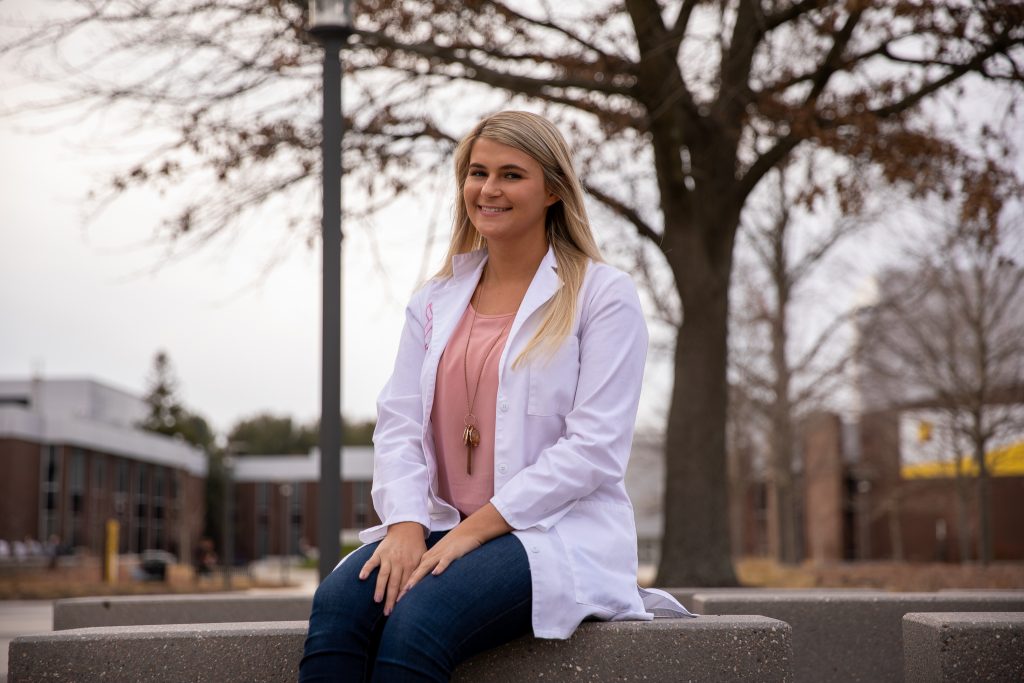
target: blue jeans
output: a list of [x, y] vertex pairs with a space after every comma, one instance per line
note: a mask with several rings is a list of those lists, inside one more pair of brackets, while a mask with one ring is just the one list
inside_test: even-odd
[[[300, 671], [300, 681], [449, 681], [457, 664], [474, 655], [532, 632], [532, 587], [528, 558], [520, 541], [511, 533], [495, 538], [451, 564], [441, 575], [428, 574], [396, 604], [389, 617], [383, 615], [384, 602], [374, 603], [373, 598], [378, 570], [374, 569], [364, 581], [357, 576], [380, 542], [372, 543], [357, 550], [322, 582], [315, 594]], [[431, 532], [426, 542], [428, 549], [438, 542], [447, 532]]]

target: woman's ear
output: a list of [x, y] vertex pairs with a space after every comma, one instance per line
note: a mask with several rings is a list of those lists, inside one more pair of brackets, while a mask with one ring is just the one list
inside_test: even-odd
[[548, 207], [561, 200], [556, 194], [549, 192], [545, 202], [545, 206]]

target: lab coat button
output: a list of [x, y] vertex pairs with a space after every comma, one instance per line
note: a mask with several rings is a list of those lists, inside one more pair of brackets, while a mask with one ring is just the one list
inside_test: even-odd
[[500, 464], [499, 464], [497, 469], [500, 474], [504, 474], [507, 472], [508, 468], [507, 464], [503, 463], [502, 463]]
[[538, 554], [539, 550], [538, 546], [534, 545], [531, 546], [531, 551]]
[[507, 412], [509, 408], [509, 404], [507, 400], [505, 399], [501, 399], [499, 403], [499, 407], [502, 412]]

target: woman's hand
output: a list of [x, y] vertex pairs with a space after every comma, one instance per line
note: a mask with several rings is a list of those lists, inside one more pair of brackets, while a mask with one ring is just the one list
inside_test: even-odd
[[428, 551], [423, 554], [420, 562], [403, 587], [398, 597], [399, 599], [428, 573], [439, 575], [455, 560], [471, 552], [490, 540], [512, 531], [513, 527], [508, 524], [492, 503], [488, 502], [456, 526]]
[[420, 562], [406, 582], [398, 596], [398, 600], [422, 579], [428, 572], [439, 576], [452, 562], [478, 548], [482, 545], [483, 541], [478, 538], [462, 523], [453, 529], [422, 555]]
[[384, 616], [390, 614], [399, 596], [401, 587], [406, 583], [419, 564], [426, 550], [423, 530], [423, 526], [416, 522], [399, 522], [388, 527], [387, 533], [370, 558], [363, 566], [359, 574], [360, 580], [365, 580], [374, 568], [379, 568], [374, 599], [378, 603], [385, 599]]

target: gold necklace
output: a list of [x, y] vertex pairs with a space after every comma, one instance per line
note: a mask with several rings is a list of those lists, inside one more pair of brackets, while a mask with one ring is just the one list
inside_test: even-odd
[[[467, 447], [467, 475], [472, 475], [472, 455], [473, 449], [480, 444], [480, 433], [475, 423], [476, 417], [473, 412], [475, 404], [475, 399], [481, 382], [483, 370], [496, 345], [515, 316], [511, 315], [491, 344], [483, 358], [472, 395], [470, 394], [468, 376], [468, 356], [471, 338], [477, 315], [476, 310], [472, 305], [472, 297], [469, 305], [473, 313], [468, 334], [464, 356], [464, 373], [467, 401], [467, 413], [464, 419], [464, 426], [462, 438], [464, 443]], [[482, 301], [483, 283], [481, 283], [477, 305]]]

